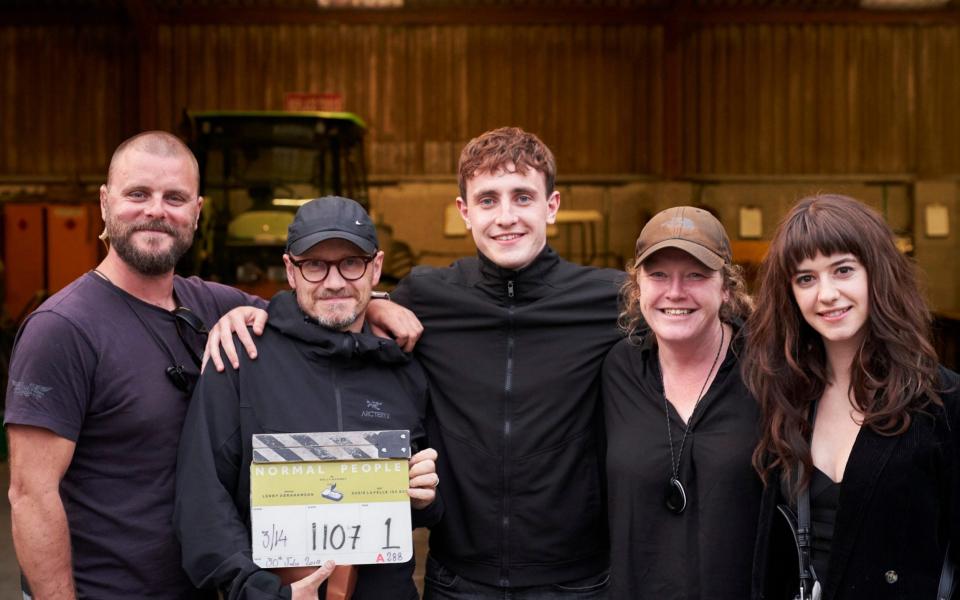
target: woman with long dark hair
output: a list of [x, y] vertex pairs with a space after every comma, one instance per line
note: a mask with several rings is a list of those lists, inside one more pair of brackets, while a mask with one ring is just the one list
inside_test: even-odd
[[[936, 596], [949, 543], [952, 557], [960, 547], [960, 398], [957, 391], [958, 375], [939, 366], [930, 339], [930, 315], [912, 263], [896, 249], [891, 231], [879, 214], [851, 197], [822, 195], [802, 199], [779, 225], [762, 266], [756, 309], [749, 321], [743, 377], [763, 412], [763, 429], [752, 461], [765, 483], [754, 570], [753, 598], [771, 600], [795, 597], [800, 569], [806, 592], [828, 599], [932, 598]], [[809, 543], [788, 533], [808, 524], [812, 532]]]
[[611, 349], [603, 366], [602, 385], [607, 442], [606, 465], [611, 546], [611, 598], [618, 600], [743, 600], [749, 594], [751, 565], [761, 491], [760, 481], [751, 467], [750, 456], [756, 443], [759, 413], [740, 376], [738, 356], [742, 346], [742, 322], [751, 307], [739, 267], [732, 264], [729, 241], [721, 223], [708, 212], [694, 207], [673, 207], [654, 216], [643, 229], [637, 242], [635, 260], [623, 289], [625, 305], [619, 321], [629, 337]]

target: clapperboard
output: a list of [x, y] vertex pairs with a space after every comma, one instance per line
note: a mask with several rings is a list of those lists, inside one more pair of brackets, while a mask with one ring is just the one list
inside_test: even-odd
[[253, 459], [251, 465], [251, 543], [254, 563], [265, 568], [317, 566], [330, 559], [344, 565], [406, 562], [413, 557], [410, 513], [408, 463], [411, 453], [409, 432], [405, 430], [384, 431], [266, 434], [253, 435]]

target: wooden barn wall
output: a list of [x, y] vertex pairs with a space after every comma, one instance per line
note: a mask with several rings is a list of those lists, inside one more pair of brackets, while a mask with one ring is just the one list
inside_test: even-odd
[[130, 72], [130, 59], [113, 27], [45, 27], [0, 27], [0, 174], [50, 176], [70, 176], [101, 171], [108, 155], [121, 137], [123, 127], [130, 127], [131, 115], [127, 108], [137, 91], [124, 84], [124, 74]]
[[917, 171], [925, 175], [960, 175], [960, 76], [960, 27], [937, 27], [924, 30], [918, 41], [915, 62], [917, 71], [916, 130]]
[[922, 177], [960, 174], [960, 77], [960, 26], [740, 25], [703, 28], [689, 32], [682, 43], [683, 63], [682, 73], [683, 173], [766, 175], [789, 174], [916, 174]]
[[370, 172], [384, 174], [452, 174], [463, 143], [484, 130], [510, 123], [538, 132], [556, 150], [561, 167], [569, 173], [652, 172], [659, 170], [661, 105], [660, 33], [658, 28], [598, 26], [270, 26], [194, 26], [161, 28], [157, 52], [158, 88], [172, 93], [158, 98], [158, 124], [174, 123], [184, 106], [196, 109], [280, 109], [286, 91], [335, 92], [342, 94], [345, 109], [361, 116], [369, 125], [368, 152]]
[[[184, 109], [280, 109], [286, 91], [339, 92], [347, 109], [360, 115], [369, 124], [368, 155], [371, 174], [424, 175], [453, 173], [459, 147], [472, 136], [497, 125], [515, 124], [537, 132], [556, 152], [561, 172], [588, 174], [638, 173], [674, 177], [701, 174], [777, 175], [781, 174], [916, 173], [923, 177], [960, 174], [960, 77], [960, 27], [955, 25], [747, 24], [687, 25], [671, 31], [656, 25], [167, 25], [157, 27], [153, 41], [135, 46], [133, 34], [116, 26], [0, 27], [0, 175], [77, 175], [103, 172], [110, 149], [126, 135], [142, 127], [178, 128]], [[671, 84], [664, 65], [675, 65], [679, 71]], [[672, 151], [679, 159], [674, 168], [664, 162]]]
[[928, 83], [930, 92], [940, 93], [933, 81], [924, 81], [917, 58], [918, 47], [935, 32], [911, 27], [806, 25], [719, 26], [694, 32], [684, 45], [684, 71], [683, 75], [684, 169], [687, 173], [759, 174], [802, 173], [907, 173], [917, 167], [918, 83]]

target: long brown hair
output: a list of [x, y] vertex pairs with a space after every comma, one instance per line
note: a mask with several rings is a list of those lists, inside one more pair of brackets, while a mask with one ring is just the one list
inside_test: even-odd
[[[821, 397], [831, 377], [822, 338], [802, 317], [792, 291], [792, 281], [799, 263], [806, 259], [851, 252], [866, 269], [869, 291], [867, 330], [851, 369], [851, 391], [857, 409], [863, 414], [863, 426], [883, 435], [898, 435], [909, 427], [912, 414], [931, 402], [941, 404], [936, 390], [937, 358], [930, 341], [930, 313], [918, 283], [915, 265], [896, 249], [891, 230], [880, 215], [855, 199], [838, 195], [818, 195], [800, 200], [779, 225], [761, 267], [756, 309], [747, 324], [748, 336], [743, 370], [745, 383], [760, 404], [762, 415], [761, 438], [752, 462], [766, 484], [771, 471], [779, 467], [792, 496], [808, 484], [812, 464], [809, 441], [812, 425], [807, 421], [812, 401]], [[802, 481], [795, 481], [798, 464], [804, 467]]]

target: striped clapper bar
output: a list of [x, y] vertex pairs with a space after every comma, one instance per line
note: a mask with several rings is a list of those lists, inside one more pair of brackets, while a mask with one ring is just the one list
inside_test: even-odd
[[411, 456], [410, 435], [405, 429], [384, 431], [266, 434], [253, 435], [251, 473], [251, 544], [254, 563], [265, 568], [317, 566], [330, 559], [339, 564], [369, 564], [406, 562], [413, 557], [408, 478], [408, 460]]

